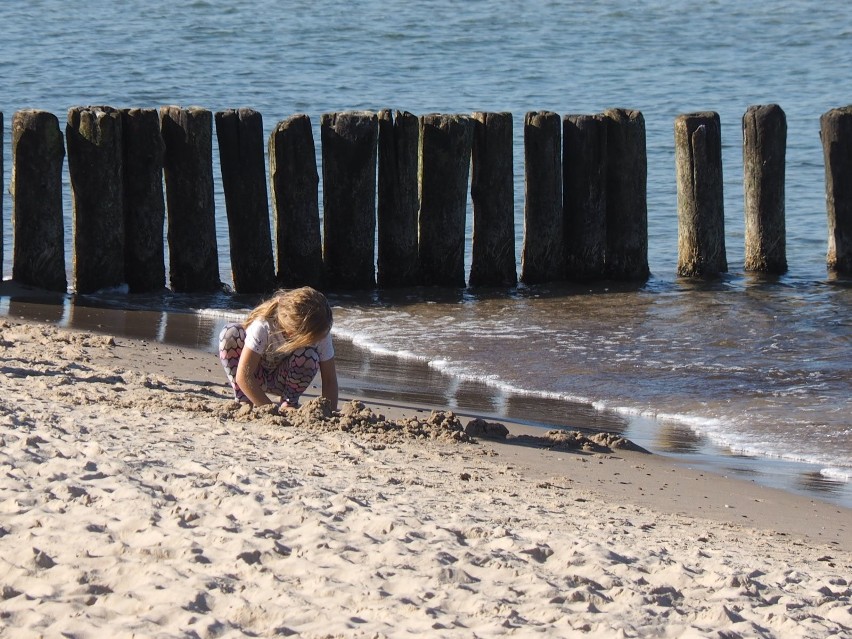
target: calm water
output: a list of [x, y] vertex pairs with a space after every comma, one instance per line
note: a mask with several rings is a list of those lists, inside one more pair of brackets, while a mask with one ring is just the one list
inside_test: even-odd
[[[849, 3], [630, 1], [501, 3], [492, 1], [305, 3], [258, 1], [157, 3], [129, 0], [94, 5], [52, 0], [34, 0], [2, 8], [0, 44], [0, 109], [4, 114], [4, 277], [11, 275], [10, 122], [15, 109], [38, 108], [55, 112], [63, 126], [68, 107], [83, 104], [154, 107], [166, 104], [201, 105], [213, 111], [247, 105], [263, 113], [266, 131], [292, 113], [306, 112], [316, 125], [323, 111], [392, 108], [424, 112], [512, 111], [515, 118], [517, 256], [523, 229], [522, 121], [525, 111], [547, 109], [563, 113], [594, 113], [613, 106], [641, 109], [647, 125], [650, 282], [636, 289], [543, 287], [488, 294], [415, 291], [402, 294], [336, 298], [336, 331], [367, 353], [399, 356], [456, 385], [479, 384], [497, 415], [519, 396], [550, 406], [550, 421], [559, 422], [560, 408], [583, 406], [599, 416], [617, 416], [629, 434], [664, 452], [697, 453], [712, 444], [757, 457], [765, 469], [778, 464], [790, 475], [819, 476], [828, 493], [852, 504], [852, 283], [827, 278], [824, 173], [818, 119], [827, 109], [852, 103], [852, 7]], [[730, 274], [717, 283], [695, 284], [675, 278], [677, 229], [672, 120], [680, 113], [715, 109], [722, 119], [727, 245]], [[788, 275], [768, 281], [743, 275], [741, 118], [749, 104], [780, 103], [788, 117], [787, 192]], [[217, 171], [217, 209], [222, 279], [230, 280], [224, 203]], [[218, 301], [208, 314], [221, 320], [237, 302]], [[68, 273], [70, 278], [71, 196], [66, 193]], [[141, 300], [136, 304], [184, 304], [173, 300]]]

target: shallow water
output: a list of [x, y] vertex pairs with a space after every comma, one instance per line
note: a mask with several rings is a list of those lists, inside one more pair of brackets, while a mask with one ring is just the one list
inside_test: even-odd
[[[10, 123], [14, 110], [32, 107], [55, 112], [63, 126], [68, 107], [83, 104], [154, 107], [166, 104], [197, 104], [213, 110], [249, 105], [263, 113], [266, 131], [294, 112], [308, 112], [316, 128], [323, 111], [390, 108], [424, 112], [511, 111], [515, 122], [516, 256], [523, 240], [522, 122], [525, 111], [548, 109], [563, 113], [590, 113], [613, 107], [639, 108], [646, 118], [648, 155], [649, 283], [636, 287], [522, 287], [508, 291], [416, 291], [335, 297], [336, 333], [356, 344], [354, 359], [389, 362], [380, 355], [401, 358], [396, 364], [370, 364], [363, 374], [408, 367], [446, 386], [439, 395], [501, 413], [519, 405], [550, 422], [595, 421], [623, 428], [664, 451], [730, 450], [799, 478], [803, 467], [848, 493], [852, 464], [852, 283], [827, 276], [824, 175], [818, 116], [831, 108], [852, 102], [840, 79], [852, 75], [852, 5], [798, 1], [719, 3], [605, 1], [570, 3], [535, 1], [509, 8], [495, 1], [300, 3], [243, 0], [155, 5], [136, 0], [98, 5], [38, 0], [5, 8], [0, 46], [0, 110], [5, 114], [3, 198], [4, 277], [11, 276]], [[675, 278], [677, 226], [672, 122], [679, 113], [715, 109], [722, 119], [727, 251], [731, 274], [711, 284]], [[780, 103], [788, 117], [786, 213], [789, 273], [777, 279], [743, 275], [741, 118], [749, 104]], [[120, 301], [138, 307], [198, 311], [216, 321], [252, 301], [240, 299], [165, 299], [154, 297]], [[221, 279], [229, 281], [227, 226], [219, 173], [215, 170]], [[71, 274], [71, 202], [66, 171], [66, 257]], [[389, 373], [387, 394], [406, 392], [397, 375]]]

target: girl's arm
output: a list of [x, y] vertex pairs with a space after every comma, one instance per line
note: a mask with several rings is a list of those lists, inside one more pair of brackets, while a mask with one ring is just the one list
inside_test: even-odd
[[335, 361], [333, 357], [330, 359], [319, 363], [322, 386], [322, 396], [328, 399], [332, 405], [332, 409], [336, 411], [338, 407], [339, 392]]
[[255, 372], [260, 364], [261, 358], [260, 354], [248, 348], [244, 348], [241, 353], [237, 368], [235, 379], [239, 387], [256, 407], [273, 403], [263, 391], [255, 377]]

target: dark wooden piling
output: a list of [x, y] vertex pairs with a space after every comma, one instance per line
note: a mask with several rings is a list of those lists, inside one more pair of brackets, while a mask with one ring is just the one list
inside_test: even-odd
[[157, 109], [121, 109], [123, 143], [125, 240], [124, 268], [126, 281], [132, 294], [161, 290], [166, 286], [163, 233], [165, 218], [165, 206], [163, 190], [163, 157], [164, 147], [160, 131], [159, 117]]
[[607, 126], [606, 230], [607, 236], [606, 259], [607, 278], [616, 280], [639, 281], [647, 279], [650, 274], [648, 262], [647, 183], [647, 167], [646, 134], [644, 116], [638, 110], [610, 109], [603, 113]]
[[727, 271], [727, 265], [724, 234], [724, 217], [720, 120], [718, 114], [712, 112], [679, 115], [675, 121], [675, 149], [678, 199], [678, 275], [686, 277], [712, 277]]
[[565, 276], [567, 280], [580, 281], [603, 279], [606, 273], [607, 213], [606, 185], [607, 171], [607, 123], [603, 115], [565, 115], [563, 119], [563, 151], [562, 155], [565, 256]]
[[378, 188], [377, 221], [378, 226], [377, 281], [380, 288], [413, 286], [418, 283], [418, 213], [419, 209], [418, 174], [419, 122], [415, 115], [407, 112], [383, 110], [378, 113]]
[[125, 277], [131, 293], [141, 293], [162, 290], [166, 285], [163, 233], [165, 221], [165, 205], [163, 189], [163, 157], [164, 149], [157, 110], [132, 108], [121, 110], [122, 119], [124, 180], [125, 247]]
[[21, 110], [12, 115], [12, 152], [13, 164], [11, 190], [13, 202], [12, 223], [14, 240], [12, 278], [17, 282], [48, 290], [65, 292], [67, 288], [64, 247], [64, 230], [62, 204], [62, 169], [65, 153], [62, 135], [57, 117], [49, 112], [33, 110]]
[[[5, 134], [3, 113], [0, 111], [0, 185], [5, 184], [4, 179], [4, 149], [3, 147]], [[2, 270], [4, 261], [4, 255], [2, 233], [3, 225], [3, 196], [1, 191], [0, 194], [0, 281], [3, 281], [3, 274]]]
[[826, 202], [828, 218], [828, 240], [827, 267], [831, 272], [847, 275], [852, 274], [852, 105], [830, 110], [820, 117], [820, 133], [824, 154], [826, 181]]
[[170, 281], [172, 290], [176, 292], [211, 292], [222, 289], [219, 277], [213, 187], [212, 150], [212, 115], [210, 111], [197, 107], [164, 106], [160, 108], [160, 127], [165, 146], [164, 167], [167, 207]]
[[77, 293], [91, 293], [101, 289], [121, 285], [124, 281], [124, 211], [121, 112], [109, 107], [72, 107], [67, 114], [66, 140], [72, 197], [73, 221], [73, 267], [72, 286]]
[[377, 145], [378, 133], [378, 120], [376, 114], [371, 112], [323, 113], [320, 124], [322, 153], [323, 195], [323, 249], [326, 283], [329, 287], [343, 289], [365, 289], [375, 286]]
[[277, 253], [277, 278], [280, 285], [289, 288], [304, 286], [321, 287], [323, 282], [323, 263], [318, 198], [318, 177], [315, 147], [310, 118], [304, 114], [296, 114], [278, 123], [270, 136], [269, 146], [270, 179], [271, 183]]
[[745, 214], [745, 270], [775, 274], [781, 274], [787, 271], [785, 219], [785, 161], [787, 126], [785, 112], [777, 105], [750, 106], [743, 117], [744, 210]]
[[258, 294], [271, 292], [275, 287], [275, 279], [266, 178], [263, 125], [261, 114], [247, 107], [216, 112], [215, 120], [230, 242], [230, 255], [234, 288], [237, 293]]
[[473, 211], [472, 261], [469, 282], [470, 286], [514, 286], [517, 282], [515, 254], [513, 151], [513, 122], [511, 113], [493, 113], [477, 112], [472, 115], [473, 132], [471, 174], [471, 195]]
[[420, 166], [419, 261], [421, 284], [432, 286], [465, 287], [465, 274], [464, 265], [467, 200], [473, 130], [471, 118], [465, 115], [445, 114], [428, 114], [420, 117]]
[[565, 272], [564, 249], [564, 228], [562, 194], [561, 141], [561, 119], [558, 113], [543, 111], [526, 113], [524, 124], [525, 191], [524, 214], [524, 235], [522, 252], [521, 281], [528, 284], [562, 280]]

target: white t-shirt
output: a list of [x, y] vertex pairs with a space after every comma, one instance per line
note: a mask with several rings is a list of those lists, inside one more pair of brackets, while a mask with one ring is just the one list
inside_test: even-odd
[[[288, 354], [276, 351], [285, 341], [283, 334], [279, 332], [272, 332], [267, 320], [260, 319], [252, 322], [246, 329], [245, 347], [261, 355], [263, 367], [268, 370], [275, 369]], [[330, 331], [323, 339], [314, 346], [318, 352], [320, 362], [328, 361], [334, 357], [334, 350]]]

